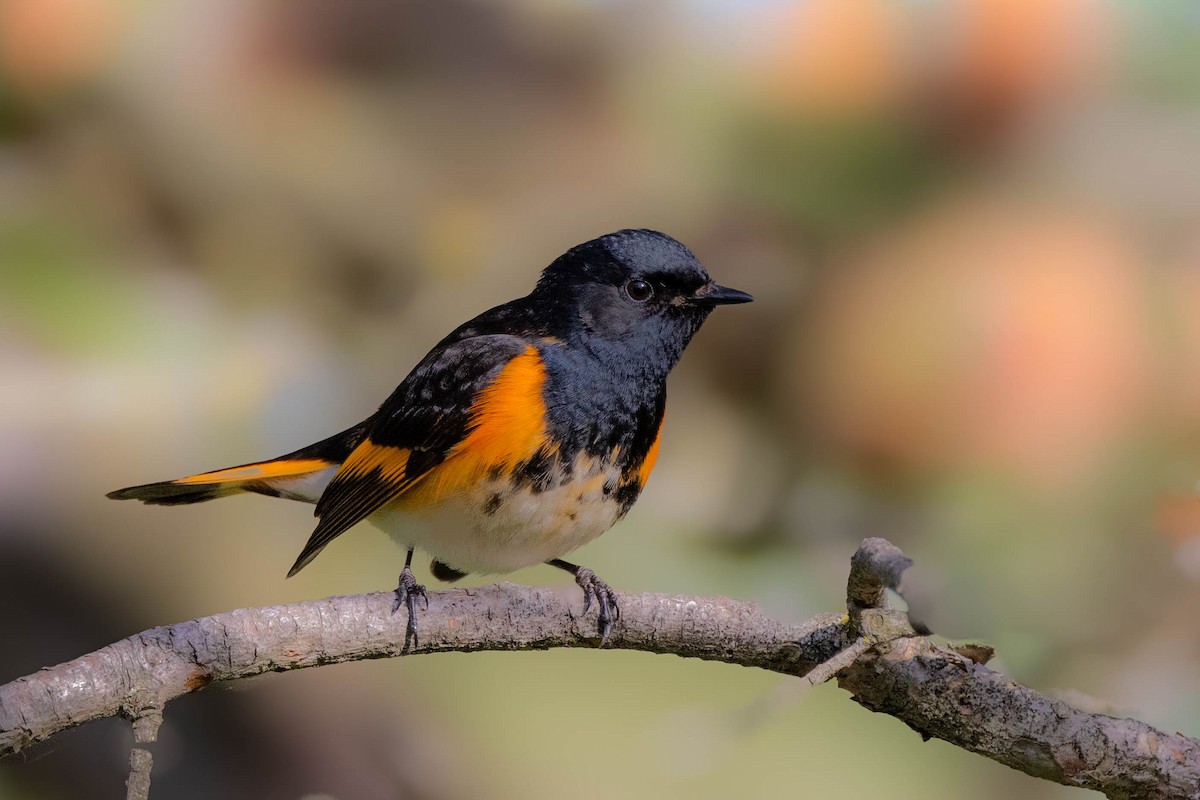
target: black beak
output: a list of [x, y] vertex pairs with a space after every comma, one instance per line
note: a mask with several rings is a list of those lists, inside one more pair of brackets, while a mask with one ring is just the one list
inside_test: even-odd
[[691, 302], [696, 305], [710, 307], [721, 305], [746, 303], [752, 301], [753, 297], [747, 293], [710, 282], [699, 290], [691, 297]]

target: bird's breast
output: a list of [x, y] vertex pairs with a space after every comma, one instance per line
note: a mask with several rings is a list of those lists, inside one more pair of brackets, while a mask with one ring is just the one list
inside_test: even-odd
[[371, 516], [371, 521], [405, 546], [418, 546], [459, 571], [478, 573], [504, 573], [561, 557], [598, 537], [619, 520], [627, 509], [621, 489], [637, 477], [624, 476], [614, 453], [602, 458], [581, 453], [566, 461], [546, 455], [534, 466], [523, 464], [509, 471], [493, 471], [474, 484], [442, 499], [438, 503], [417, 508], [398, 501]]

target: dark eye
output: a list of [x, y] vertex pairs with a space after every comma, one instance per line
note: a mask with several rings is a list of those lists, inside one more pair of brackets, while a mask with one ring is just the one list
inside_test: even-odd
[[630, 299], [636, 302], [641, 303], [645, 302], [651, 298], [653, 294], [653, 287], [646, 281], [639, 279], [632, 279], [625, 286], [625, 290]]

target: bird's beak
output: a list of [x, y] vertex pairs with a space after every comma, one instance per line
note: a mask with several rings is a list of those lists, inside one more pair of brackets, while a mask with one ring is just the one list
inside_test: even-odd
[[734, 289], [718, 285], [714, 282], [710, 282], [695, 293], [691, 299], [692, 303], [699, 306], [712, 307], [719, 305], [747, 303], [752, 301], [753, 297], [747, 293]]

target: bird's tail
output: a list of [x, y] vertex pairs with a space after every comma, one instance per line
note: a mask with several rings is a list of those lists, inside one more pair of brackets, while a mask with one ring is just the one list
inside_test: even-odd
[[323, 458], [301, 458], [285, 456], [277, 459], [247, 464], [172, 480], [123, 488], [106, 494], [111, 499], [135, 499], [151, 505], [175, 505], [202, 502], [247, 492], [252, 492], [311, 502], [315, 502], [336, 469], [337, 463]]

